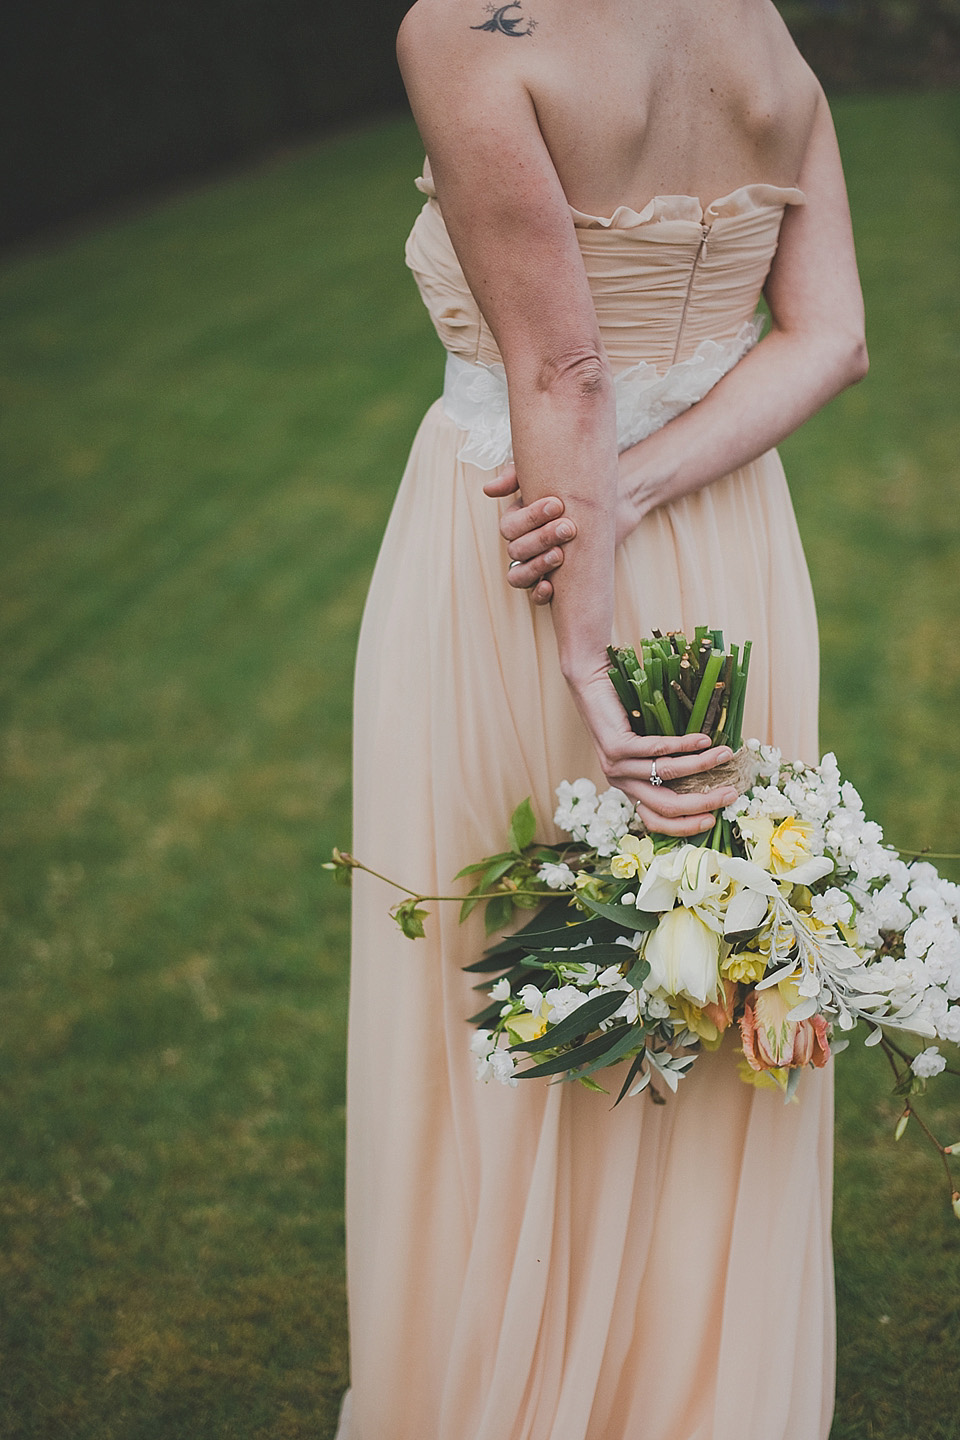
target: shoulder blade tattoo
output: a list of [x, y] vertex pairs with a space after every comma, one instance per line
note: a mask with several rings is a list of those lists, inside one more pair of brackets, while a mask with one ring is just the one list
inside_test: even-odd
[[507, 15], [509, 11], [516, 10], [522, 12], [520, 0], [511, 0], [511, 3], [499, 5], [489, 3], [486, 8], [490, 18], [481, 24], [469, 28], [476, 30], [502, 34], [512, 38], [520, 38], [531, 35], [536, 28], [537, 21], [531, 19], [527, 20], [525, 28], [517, 28], [524, 24], [524, 18], [522, 13], [515, 16]]

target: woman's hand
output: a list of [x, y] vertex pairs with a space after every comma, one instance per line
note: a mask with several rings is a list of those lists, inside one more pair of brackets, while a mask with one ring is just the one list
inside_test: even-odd
[[[563, 501], [556, 497], [549, 496], [525, 506], [520, 495], [516, 469], [510, 461], [495, 477], [483, 484], [484, 493], [493, 498], [517, 497], [513, 504], [501, 514], [500, 529], [511, 563], [507, 575], [508, 583], [514, 588], [530, 590], [533, 603], [540, 605], [549, 604], [554, 594], [550, 575], [562, 565], [565, 545], [577, 535], [576, 526], [564, 513]], [[617, 508], [616, 543], [620, 544], [637, 524], [639, 516], [626, 497], [620, 497]]]
[[[604, 775], [610, 783], [636, 802], [637, 813], [649, 831], [677, 836], [690, 836], [708, 831], [715, 823], [715, 811], [735, 801], [738, 791], [729, 785], [704, 792], [677, 794], [666, 785], [651, 784], [651, 772], [664, 782], [707, 771], [731, 758], [729, 746], [713, 747], [707, 735], [663, 736], [640, 736], [633, 734], [608, 676], [605, 656], [602, 666], [583, 680], [569, 680], [576, 703], [593, 739]], [[657, 769], [653, 773], [651, 762], [655, 760]]]
[[508, 583], [514, 588], [531, 590], [531, 600], [538, 605], [548, 604], [554, 595], [549, 575], [563, 563], [563, 546], [576, 536], [575, 522], [564, 516], [564, 504], [558, 497], [548, 496], [525, 506], [520, 495], [516, 469], [511, 460], [483, 487], [484, 493], [493, 498], [504, 498], [515, 494], [517, 499], [500, 517], [500, 532], [506, 543], [511, 563], [507, 573]]

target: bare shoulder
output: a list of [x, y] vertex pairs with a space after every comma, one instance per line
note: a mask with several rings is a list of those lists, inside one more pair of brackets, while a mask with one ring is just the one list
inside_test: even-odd
[[504, 4], [481, 0], [417, 0], [402, 20], [397, 39], [397, 55], [405, 79], [460, 59], [474, 64], [516, 62], [526, 47], [515, 45], [517, 41], [532, 41], [538, 24], [524, 0]]
[[824, 96], [820, 83], [799, 49], [782, 15], [773, 0], [757, 0], [758, 9], [762, 11], [765, 35], [773, 64], [770, 68], [788, 97], [800, 107], [806, 108], [812, 118]]

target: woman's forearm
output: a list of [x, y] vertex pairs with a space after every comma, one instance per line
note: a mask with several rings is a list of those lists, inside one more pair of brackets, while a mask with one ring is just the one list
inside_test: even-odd
[[840, 331], [822, 335], [798, 335], [776, 329], [730, 371], [701, 402], [620, 456], [620, 497], [617, 534], [620, 540], [653, 509], [706, 486], [755, 459], [779, 443], [844, 388], [862, 378], [866, 371], [866, 348], [860, 333]]
[[613, 570], [619, 480], [616, 445], [616, 424], [612, 377], [608, 363], [600, 351], [575, 357], [540, 385], [513, 386], [511, 397], [511, 414], [516, 466], [525, 495], [532, 500], [548, 495], [557, 495], [577, 527], [578, 544], [555, 588], [553, 616], [561, 668], [574, 687], [602, 661], [611, 637], [613, 605]]

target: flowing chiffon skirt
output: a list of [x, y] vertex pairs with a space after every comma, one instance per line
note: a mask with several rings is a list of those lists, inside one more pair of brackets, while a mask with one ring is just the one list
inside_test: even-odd
[[[353, 1391], [341, 1422], [342, 1440], [827, 1440], [832, 1412], [834, 1335], [831, 1248], [832, 1069], [803, 1073], [797, 1104], [741, 1082], [734, 1036], [705, 1056], [661, 1107], [642, 1095], [618, 1106], [576, 1085], [523, 1082], [515, 1089], [476, 1082], [465, 1018], [480, 1006], [463, 969], [485, 945], [480, 915], [459, 926], [456, 905], [432, 907], [425, 940], [405, 940], [387, 913], [395, 895], [375, 879], [355, 875], [348, 1095], [348, 1250]], [[603, 784], [591, 743], [560, 676], [550, 614], [507, 586], [495, 503], [482, 494], [482, 473], [456, 458], [462, 437], [437, 404], [422, 422], [392, 514], [365, 611], [357, 665], [354, 850], [366, 863], [422, 892], [447, 893], [460, 866], [503, 847], [511, 810], [529, 794], [543, 839], [552, 839], [555, 785], [584, 774]], [[807, 571], [779, 458], [773, 452], [712, 486], [648, 516], [617, 552], [615, 640], [627, 644], [656, 628], [722, 627], [730, 640], [754, 642], [744, 733], [778, 744], [788, 756], [817, 759], [818, 662], [815, 615]]]

